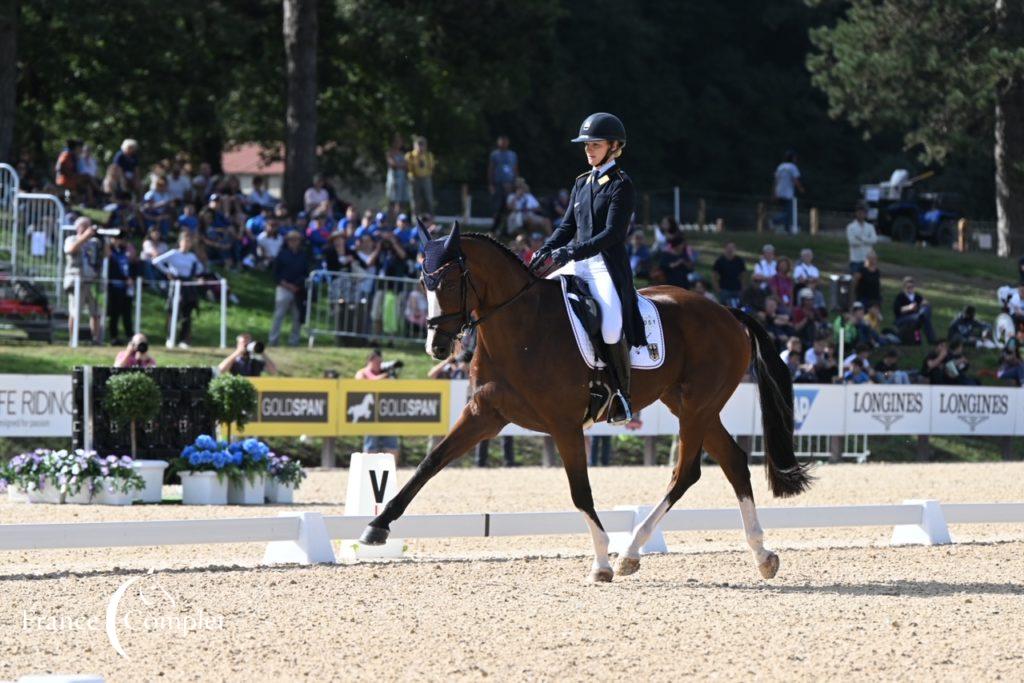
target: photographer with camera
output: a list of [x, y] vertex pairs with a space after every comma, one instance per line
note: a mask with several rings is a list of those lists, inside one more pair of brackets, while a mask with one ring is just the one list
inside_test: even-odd
[[[93, 344], [99, 343], [100, 323], [100, 311], [96, 292], [103, 255], [103, 245], [97, 236], [98, 230], [89, 217], [81, 216], [74, 221], [75, 234], [65, 238], [63, 248], [66, 256], [63, 286], [69, 300], [69, 311], [79, 310], [79, 315], [85, 314], [89, 315], [89, 327]], [[79, 301], [74, 298], [75, 278], [81, 278]], [[68, 321], [69, 333], [74, 323], [74, 316], [69, 314]]]
[[[354, 374], [356, 380], [376, 380], [397, 379], [399, 372], [404, 365], [401, 360], [383, 362], [382, 351], [378, 348], [373, 348], [369, 354], [366, 365]], [[396, 458], [397, 463], [400, 458], [399, 438], [395, 436], [381, 436], [365, 435], [363, 446], [363, 452], [370, 453], [392, 453]]]
[[157, 363], [155, 359], [149, 354], [149, 345], [147, 337], [143, 334], [139, 333], [134, 335], [129, 342], [125, 349], [118, 353], [114, 362], [114, 368], [147, 368], [156, 367]]
[[237, 336], [235, 350], [218, 365], [218, 371], [222, 374], [227, 373], [247, 377], [260, 377], [264, 371], [276, 375], [278, 371], [274, 363], [265, 353], [265, 346], [263, 342], [253, 340], [250, 334], [246, 333]]

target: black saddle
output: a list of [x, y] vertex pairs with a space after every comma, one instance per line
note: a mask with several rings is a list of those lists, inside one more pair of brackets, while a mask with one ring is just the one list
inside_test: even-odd
[[[566, 282], [566, 292], [571, 309], [580, 321], [591, 342], [597, 356], [601, 358], [607, 368], [610, 364], [601, 332], [601, 313], [599, 305], [590, 292], [587, 282], [575, 275], [562, 275]], [[595, 370], [590, 382], [590, 401], [584, 422], [591, 421], [596, 422], [610, 401], [612, 392], [609, 385], [601, 371]]]

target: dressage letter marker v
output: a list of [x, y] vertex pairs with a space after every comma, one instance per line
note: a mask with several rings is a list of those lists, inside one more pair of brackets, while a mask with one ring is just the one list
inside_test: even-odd
[[374, 515], [379, 514], [379, 507], [383, 502], [384, 495], [387, 485], [389, 471], [384, 470], [381, 476], [378, 484], [377, 470], [369, 470], [372, 492], [375, 500], [374, 511]]

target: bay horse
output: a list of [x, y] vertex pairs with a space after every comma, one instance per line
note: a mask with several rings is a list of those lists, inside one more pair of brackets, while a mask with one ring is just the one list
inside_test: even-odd
[[[608, 556], [608, 537], [595, 510], [587, 469], [583, 421], [590, 401], [589, 384], [592, 372], [583, 359], [573, 338], [560, 283], [535, 276], [510, 249], [484, 234], [461, 234], [457, 222], [448, 237], [431, 240], [421, 228], [425, 254], [423, 282], [428, 300], [427, 352], [439, 361], [451, 355], [456, 340], [470, 327], [478, 329], [477, 348], [471, 364], [470, 399], [449, 434], [425, 457], [406, 484], [365, 529], [360, 540], [370, 546], [385, 543], [392, 522], [399, 518], [427, 481], [482, 440], [495, 437], [508, 422], [553, 436], [567, 475], [572, 500], [590, 528], [595, 551], [590, 581], [610, 582], [614, 574]], [[722, 425], [719, 415], [753, 360], [763, 418], [766, 472], [771, 491], [778, 497], [794, 496], [808, 488], [811, 478], [795, 457], [793, 447], [793, 396], [790, 375], [767, 332], [755, 319], [738, 309], [728, 309], [704, 297], [673, 286], [653, 286], [640, 291], [655, 303], [664, 326], [665, 358], [660, 369], [632, 371], [632, 403], [636, 411], [660, 399], [679, 420], [679, 452], [669, 485], [663, 499], [634, 531], [628, 549], [619, 557], [615, 571], [623, 577], [639, 570], [640, 550], [664, 515], [700, 477], [702, 447], [718, 463], [738, 497], [746, 539], [762, 577], [773, 578], [779, 569], [779, 557], [765, 547], [754, 504], [747, 455]]]

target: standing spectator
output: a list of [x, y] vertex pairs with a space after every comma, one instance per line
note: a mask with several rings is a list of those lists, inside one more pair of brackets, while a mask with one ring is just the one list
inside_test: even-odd
[[864, 263], [855, 271], [853, 286], [855, 299], [864, 303], [865, 307], [870, 310], [873, 306], [881, 307], [882, 303], [881, 288], [881, 277], [878, 265], [878, 258], [876, 253], [872, 248], [866, 252]]
[[694, 262], [692, 258], [692, 252], [689, 248], [684, 237], [680, 232], [668, 238], [667, 248], [659, 254], [657, 272], [657, 279], [662, 283], [687, 289], [691, 288], [689, 279], [694, 267]]
[[[650, 249], [646, 246], [645, 236], [642, 230], [637, 230], [630, 236], [630, 240], [627, 246], [627, 252], [630, 264], [634, 277], [645, 278], [650, 278], [651, 254]], [[531, 240], [536, 235], [540, 233], [532, 233]], [[525, 261], [529, 264], [529, 258]]]
[[257, 214], [265, 210], [273, 210], [279, 201], [265, 187], [265, 182], [263, 176], [254, 176], [252, 183], [252, 191], [246, 196], [246, 201], [249, 206], [249, 210], [250, 214]]
[[898, 369], [899, 353], [895, 348], [890, 348], [878, 362], [875, 366], [873, 378], [876, 383], [885, 384], [910, 384], [909, 374], [906, 371]]
[[923, 331], [929, 343], [936, 344], [936, 338], [932, 325], [930, 303], [916, 292], [916, 283], [912, 277], [908, 276], [903, 278], [903, 289], [896, 297], [893, 304], [895, 324], [904, 343], [917, 343], [916, 337], [918, 330]]
[[769, 289], [769, 285], [770, 279], [776, 275], [777, 265], [774, 246], [770, 244], [765, 244], [762, 248], [762, 252], [761, 257], [755, 266], [752, 279], [761, 289], [765, 290]]
[[[96, 236], [96, 229], [89, 217], [81, 216], [74, 222], [75, 234], [66, 237], [63, 247], [66, 256], [63, 286], [69, 298], [69, 311], [73, 312], [77, 310], [80, 317], [84, 309], [89, 317], [89, 327], [93, 344], [99, 344], [100, 322], [96, 291], [102, 254], [102, 244]], [[80, 278], [80, 298], [76, 300], [74, 296], [75, 282], [76, 278]], [[74, 323], [74, 315], [69, 315], [68, 324], [70, 333]]]
[[820, 272], [817, 266], [813, 262], [814, 255], [812, 250], [808, 248], [802, 248], [800, 254], [800, 260], [794, 269], [793, 276], [796, 293], [806, 287], [810, 287], [815, 290], [820, 284]]
[[144, 334], [140, 333], [132, 336], [125, 349], [119, 352], [116, 357], [113, 366], [116, 368], [147, 368], [156, 367], [157, 363], [155, 359], [148, 353], [149, 349], [149, 345], [147, 337]]
[[395, 213], [403, 211], [409, 204], [408, 171], [408, 164], [406, 158], [405, 140], [399, 132], [393, 136], [391, 145], [386, 154], [387, 173], [386, 180], [386, 193], [389, 204], [389, 210]]
[[744, 260], [736, 254], [736, 246], [734, 242], [726, 242], [723, 253], [713, 264], [714, 280], [714, 287], [720, 301], [723, 305], [736, 307], [739, 302], [740, 295], [743, 290], [743, 277], [746, 272], [746, 265]]
[[412, 211], [414, 215], [434, 214], [434, 200], [432, 179], [436, 164], [434, 155], [428, 149], [426, 137], [418, 136], [414, 140], [414, 149], [405, 155], [408, 168], [408, 177], [411, 183], [412, 197]]
[[[375, 348], [371, 350], [365, 366], [355, 373], [355, 380], [385, 380], [390, 378], [390, 374], [382, 367], [382, 354], [380, 349]], [[370, 453], [390, 453], [397, 458], [399, 457], [399, 440], [397, 436], [381, 436], [365, 435], [363, 443], [363, 452]]]
[[487, 173], [488, 186], [492, 199], [492, 209], [494, 213], [491, 231], [495, 233], [499, 231], [507, 206], [507, 199], [513, 191], [513, 185], [519, 175], [518, 155], [509, 148], [510, 141], [507, 135], [499, 135], [496, 142], [496, 148], [490, 152]]
[[854, 220], [849, 223], [846, 229], [846, 234], [849, 247], [849, 267], [851, 273], [857, 273], [878, 240], [874, 226], [867, 222], [867, 206], [862, 202], [858, 202], [855, 211]]
[[780, 307], [787, 312], [791, 310], [794, 304], [794, 281], [790, 274], [791, 268], [791, 262], [788, 257], [782, 256], [777, 263], [776, 274], [768, 279], [769, 289], [773, 295], [779, 299]]
[[799, 231], [797, 220], [795, 192], [804, 192], [799, 169], [796, 165], [797, 157], [796, 152], [790, 149], [785, 153], [783, 162], [779, 164], [774, 173], [773, 192], [774, 200], [780, 211], [772, 220], [773, 224], [779, 226], [783, 232], [788, 231], [796, 235]]
[[589, 462], [589, 466], [594, 467], [599, 466], [609, 466], [611, 461], [611, 436], [605, 435], [595, 435], [590, 437]]
[[122, 143], [119, 150], [115, 155], [113, 159], [113, 164], [119, 167], [123, 174], [128, 190], [136, 196], [139, 190], [138, 167], [138, 144], [136, 140], [132, 139], [125, 139]]
[[325, 181], [323, 175], [318, 173], [313, 178], [313, 185], [307, 189], [304, 195], [304, 210], [307, 214], [311, 214], [320, 207], [329, 201], [330, 197], [325, 185]]
[[[134, 278], [137, 270], [133, 251], [123, 232], [110, 239], [108, 262], [108, 272], [107, 303], [109, 326], [108, 332], [115, 344], [121, 344], [123, 339], [130, 339], [134, 331], [132, 322], [133, 300], [136, 295]], [[124, 337], [118, 337], [118, 327], [120, 321], [124, 331]]]
[[[192, 234], [183, 230], [179, 235], [177, 249], [168, 251], [153, 260], [153, 265], [160, 269], [169, 279], [182, 281], [180, 294], [177, 337], [180, 348], [187, 348], [191, 344], [192, 316], [198, 307], [199, 297], [198, 287], [188, 285], [196, 280], [204, 271], [204, 267], [194, 250], [194, 242]], [[167, 308], [168, 338], [166, 342], [167, 348], [172, 348], [171, 330], [170, 325], [172, 317], [173, 303], [172, 297], [168, 297]]]
[[275, 291], [275, 306], [268, 345], [272, 347], [279, 344], [282, 324], [286, 315], [291, 314], [292, 326], [289, 342], [289, 346], [298, 346], [305, 298], [306, 279], [310, 269], [309, 259], [303, 248], [303, 235], [297, 231], [289, 232], [286, 238], [286, 248], [280, 252], [274, 262], [273, 273], [277, 285]]
[[157, 258], [168, 251], [169, 247], [163, 238], [160, 229], [155, 227], [148, 232], [147, 237], [143, 242], [140, 257], [142, 263], [143, 275], [148, 284], [155, 288], [166, 289], [166, 282], [162, 273], [153, 264], [153, 260]]

